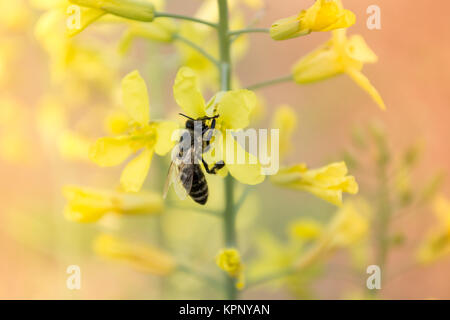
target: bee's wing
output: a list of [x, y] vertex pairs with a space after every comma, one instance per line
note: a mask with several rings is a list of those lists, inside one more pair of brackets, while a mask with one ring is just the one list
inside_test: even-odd
[[[178, 159], [171, 162], [167, 179], [164, 188], [163, 197], [166, 198], [170, 185], [174, 184], [174, 189], [177, 195], [181, 200], [185, 200], [188, 196], [190, 190], [192, 186], [193, 178], [193, 170], [185, 170], [186, 166], [190, 166], [188, 167], [191, 168], [192, 164], [186, 164], [182, 162], [182, 161]], [[189, 152], [187, 156], [190, 156], [190, 149]], [[182, 172], [185, 174], [182, 177]]]
[[176, 164], [172, 161], [169, 168], [168, 174], [166, 179], [164, 188], [163, 192], [163, 196], [164, 200], [166, 198], [171, 184], [174, 183], [174, 177], [178, 175], [178, 168]]

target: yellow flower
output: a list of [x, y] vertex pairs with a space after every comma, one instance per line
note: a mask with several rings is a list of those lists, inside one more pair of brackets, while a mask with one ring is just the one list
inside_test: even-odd
[[347, 28], [353, 25], [356, 20], [354, 13], [348, 10], [343, 9], [342, 5], [340, 0], [317, 0], [309, 9], [301, 11], [298, 15], [282, 19], [274, 22], [270, 30], [271, 37], [275, 40], [284, 40], [306, 35], [312, 32], [321, 32], [331, 31], [336, 29]]
[[129, 122], [127, 134], [111, 137], [99, 138], [91, 148], [89, 154], [90, 159], [99, 165], [104, 167], [119, 165], [131, 156], [141, 150], [140, 154], [128, 163], [122, 173], [120, 181], [123, 188], [126, 192], [136, 192], [140, 190], [148, 173], [154, 152], [161, 156], [166, 154], [170, 151], [174, 144], [171, 138], [173, 131], [177, 129], [177, 124], [172, 122], [150, 122], [149, 103], [146, 84], [137, 71], [133, 71], [122, 80], [122, 87], [123, 103], [131, 120]]
[[344, 203], [343, 207], [338, 210], [329, 224], [325, 232], [327, 237], [331, 239], [330, 245], [333, 247], [348, 247], [354, 244], [356, 244], [369, 234], [371, 210], [366, 202], [361, 200], [359, 201], [348, 201]]
[[106, 234], [102, 234], [97, 237], [94, 243], [94, 251], [99, 255], [107, 259], [123, 262], [129, 265], [139, 271], [152, 274], [159, 276], [166, 276], [173, 272], [176, 266], [174, 259], [167, 253], [151, 246], [138, 242], [124, 239]]
[[361, 71], [365, 63], [375, 63], [378, 59], [374, 52], [368, 47], [362, 36], [357, 35], [347, 38], [345, 30], [338, 30], [333, 32], [333, 36], [331, 40], [297, 62], [293, 69], [293, 76], [295, 81], [299, 84], [307, 84], [327, 79], [344, 73], [348, 75], [365, 91], [371, 96], [381, 109], [386, 109], [385, 105], [379, 93]]
[[[236, 132], [247, 127], [249, 123], [249, 117], [256, 103], [256, 97], [254, 93], [248, 90], [243, 89], [224, 92], [220, 92], [213, 97], [207, 105], [199, 89], [197, 76], [194, 71], [186, 67], [182, 67], [178, 72], [173, 89], [176, 102], [183, 110], [186, 115], [195, 119], [207, 116], [218, 115], [216, 122], [216, 129], [222, 133], [223, 143], [220, 141], [211, 149], [218, 153], [215, 158], [218, 161], [224, 161], [229, 172], [236, 179], [245, 184], [253, 185], [261, 183], [266, 177], [262, 174], [262, 169], [255, 156], [247, 153], [233, 137], [226, 130]], [[245, 163], [239, 164], [236, 158], [239, 153], [245, 156]], [[208, 158], [206, 154], [204, 158]]]
[[154, 41], [167, 43], [173, 41], [175, 35], [178, 30], [176, 25], [171, 21], [173, 20], [164, 19], [160, 20], [157, 20], [152, 23], [147, 23], [133, 22], [135, 21], [129, 23], [130, 26], [121, 38], [119, 47], [122, 54], [126, 53], [131, 45], [134, 39], [138, 38], [142, 38]]
[[[198, 77], [200, 87], [214, 91], [218, 89], [217, 84], [219, 81], [219, 73], [216, 65], [197, 50], [181, 41], [174, 42], [181, 58], [181, 64], [194, 70]], [[182, 22], [180, 26], [178, 34], [182, 37], [189, 39], [189, 41], [203, 48], [211, 56], [216, 58], [220, 55], [216, 46], [205, 46], [205, 44], [217, 41], [217, 36], [215, 30], [207, 26], [200, 24], [195, 24], [188, 22]], [[196, 12], [195, 17], [211, 21], [218, 21], [218, 15], [217, 0], [209, 0], [203, 2], [202, 6]], [[236, 63], [242, 59], [248, 50], [249, 44], [249, 40], [247, 35], [242, 35], [234, 41], [231, 51], [232, 60]], [[234, 30], [241, 29], [245, 27], [243, 15], [238, 9], [236, 5], [238, 1], [230, 1], [229, 8], [232, 18], [230, 21], [230, 29]], [[238, 80], [235, 75], [232, 80], [233, 84], [238, 84]], [[235, 88], [240, 86], [234, 85]]]
[[[154, 41], [167, 43], [174, 41], [174, 36], [178, 31], [178, 25], [171, 19], [158, 19], [150, 23], [132, 21], [128, 21], [129, 28], [126, 31], [120, 40], [119, 49], [122, 54], [126, 53], [134, 40], [137, 38], [142, 38]], [[150, 1], [154, 6], [157, 11], [164, 11], [165, 7], [165, 1], [163, 0], [158, 1]]]
[[338, 163], [333, 163], [322, 168], [311, 170], [308, 169], [305, 164], [295, 165], [291, 167], [282, 169], [275, 175], [271, 177], [272, 182], [281, 186], [309, 192], [329, 202], [338, 206], [342, 205], [342, 193], [345, 192], [352, 194], [356, 194], [358, 191], [358, 185], [353, 176], [347, 176], [348, 171], [344, 162], [340, 162]]
[[107, 51], [100, 51], [97, 47], [78, 44], [74, 39], [70, 37], [81, 31], [95, 20], [85, 18], [93, 16], [86, 11], [95, 10], [82, 7], [80, 15], [86, 19], [81, 19], [81, 24], [80, 28], [67, 28], [67, 19], [66, 10], [70, 4], [68, 0], [60, 0], [52, 2], [44, 0], [34, 0], [32, 4], [41, 9], [47, 10], [39, 17], [35, 27], [35, 36], [41, 45], [46, 51], [50, 58], [50, 62], [51, 78], [53, 82], [64, 84], [66, 87], [77, 88], [76, 97], [82, 95], [78, 87], [85, 86], [105, 89], [110, 90], [116, 78], [117, 61], [115, 60], [111, 50]]
[[70, 160], [74, 160], [89, 161], [89, 148], [92, 143], [91, 139], [88, 138], [82, 135], [77, 132], [69, 130], [65, 130], [60, 134], [58, 147], [60, 154], [65, 159]]
[[31, 145], [26, 133], [29, 126], [29, 119], [26, 107], [14, 97], [6, 95], [0, 97], [0, 157], [9, 162], [14, 163], [26, 164], [31, 163], [32, 159]]
[[73, 3], [82, 6], [90, 8], [107, 13], [115, 15], [121, 17], [140, 21], [149, 22], [153, 21], [155, 12], [154, 7], [151, 3], [145, 1], [125, 0], [120, 1], [114, 0], [69, 0]]
[[418, 254], [418, 259], [422, 264], [430, 263], [450, 254], [450, 201], [442, 196], [437, 196], [433, 203], [433, 210], [438, 219], [439, 225], [434, 228], [429, 234], [419, 249]]
[[31, 21], [31, 14], [24, 0], [16, 0], [14, 1], [0, 1], [0, 27], [7, 29], [16, 30], [23, 30]]
[[162, 197], [157, 194], [149, 192], [134, 194], [128, 194], [91, 188], [87, 188], [76, 186], [67, 186], [63, 188], [63, 194], [68, 202], [64, 211], [66, 219], [76, 222], [85, 223], [96, 222], [105, 215], [110, 213], [121, 214], [156, 214], [162, 211], [163, 204]]
[[216, 259], [216, 263], [218, 267], [227, 273], [230, 277], [238, 280], [235, 286], [239, 289], [242, 289], [245, 285], [244, 271], [244, 267], [241, 261], [241, 257], [237, 249], [228, 248], [227, 249], [223, 249], [217, 254]]
[[311, 219], [301, 219], [290, 223], [289, 228], [290, 234], [293, 239], [308, 240], [313, 240], [317, 239], [322, 236], [323, 229], [322, 225], [316, 221]]
[[291, 139], [293, 133], [297, 127], [297, 116], [294, 110], [291, 106], [283, 105], [276, 108], [276, 110], [272, 124], [272, 128], [279, 129], [279, 146], [280, 158], [284, 158], [287, 154], [293, 150]]

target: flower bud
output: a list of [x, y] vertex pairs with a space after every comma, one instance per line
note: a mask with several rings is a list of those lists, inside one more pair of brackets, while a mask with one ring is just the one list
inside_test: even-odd
[[131, 19], [140, 21], [149, 22], [153, 21], [155, 14], [154, 6], [152, 4], [138, 0], [123, 0], [119, 1], [115, 0], [69, 0], [74, 4], [86, 7], [102, 10], [108, 13], [125, 18]]

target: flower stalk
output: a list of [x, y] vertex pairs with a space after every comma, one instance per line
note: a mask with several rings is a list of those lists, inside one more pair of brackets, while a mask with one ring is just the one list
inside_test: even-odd
[[219, 27], [218, 26], [217, 24], [207, 21], [193, 17], [182, 15], [170, 13], [160, 12], [155, 12], [154, 14], [154, 18], [171, 18], [180, 20], [184, 20], [198, 23], [209, 26], [215, 28]]
[[248, 86], [247, 89], [250, 90], [256, 90], [264, 88], [270, 86], [287, 82], [289, 82], [293, 81], [293, 76], [291, 75], [287, 75], [289, 76], [285, 76], [269, 80], [252, 85]]
[[[220, 78], [221, 82], [220, 86], [222, 91], [227, 91], [231, 90], [231, 59], [229, 29], [228, 5], [227, 0], [218, 0], [219, 18], [218, 32], [220, 56]], [[232, 176], [228, 175], [224, 180], [225, 188], [225, 206], [223, 218], [224, 220], [224, 239], [226, 247], [235, 248], [237, 244], [235, 221], [234, 188], [234, 181]], [[227, 275], [225, 288], [227, 299], [234, 300], [238, 298], [237, 290], [235, 284], [235, 280]]]

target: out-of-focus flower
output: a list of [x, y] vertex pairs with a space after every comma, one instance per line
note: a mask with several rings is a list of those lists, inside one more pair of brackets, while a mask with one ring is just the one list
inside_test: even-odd
[[67, 201], [67, 204], [64, 211], [66, 218], [74, 222], [87, 223], [96, 222], [105, 215], [111, 213], [127, 215], [134, 214], [157, 214], [161, 212], [163, 207], [163, 202], [162, 197], [158, 194], [148, 192], [136, 194], [129, 194], [104, 190], [98, 189], [75, 186], [67, 186], [63, 188], [63, 194]]
[[441, 195], [436, 197], [433, 204], [433, 210], [438, 219], [439, 225], [434, 228], [428, 235], [418, 250], [418, 259], [422, 264], [431, 263], [441, 258], [450, 254], [450, 201]]
[[321, 32], [331, 31], [336, 29], [347, 28], [353, 25], [356, 20], [355, 14], [353, 12], [344, 9], [340, 0], [317, 0], [309, 9], [301, 11], [298, 15], [282, 19], [274, 22], [270, 30], [271, 37], [275, 40], [284, 40], [306, 35], [312, 32]]
[[[203, 88], [210, 88], [217, 89], [216, 84], [219, 77], [219, 73], [215, 64], [198, 51], [182, 41], [176, 41], [175, 45], [181, 60], [180, 63], [184, 66], [189, 68], [195, 71], [199, 78], [199, 85]], [[217, 47], [205, 45], [211, 41], [214, 36], [213, 30], [210, 28], [203, 28], [199, 25], [186, 22], [180, 24], [179, 36], [189, 39], [193, 43], [200, 46], [209, 54], [214, 57], [218, 56]]]
[[37, 110], [36, 117], [36, 121], [38, 129], [43, 139], [47, 141], [55, 139], [67, 125], [67, 109], [61, 99], [53, 95], [45, 95], [39, 100]]
[[162, 42], [166, 43], [174, 41], [174, 36], [178, 30], [177, 26], [174, 24], [172, 20], [164, 19], [166, 20], [157, 20], [150, 24], [146, 23], [134, 22], [129, 23], [130, 26], [127, 30], [122, 37], [120, 41], [119, 50], [122, 54], [126, 53], [131, 45], [134, 39], [138, 38], [142, 38], [158, 42]]
[[0, 29], [13, 30], [23, 30], [28, 24], [31, 20], [31, 13], [24, 0], [16, 0], [14, 1], [0, 1]]
[[344, 203], [343, 207], [339, 209], [332, 219], [324, 232], [324, 236], [330, 239], [330, 245], [333, 247], [347, 247], [356, 244], [368, 235], [369, 231], [371, 212], [370, 208], [366, 202], [362, 200], [356, 201], [349, 200]]
[[230, 248], [226, 248], [228, 249], [223, 249], [217, 254], [216, 259], [216, 263], [218, 267], [227, 273], [231, 277], [237, 279], [236, 287], [241, 290], [245, 285], [244, 269], [244, 265], [242, 264], [241, 257], [237, 249]]
[[[249, 123], [249, 117], [256, 103], [256, 95], [251, 91], [243, 89], [224, 92], [219, 92], [206, 104], [198, 85], [198, 79], [194, 71], [186, 67], [182, 67], [178, 72], [173, 89], [176, 102], [183, 110], [186, 115], [192, 118], [197, 119], [207, 116], [218, 115], [216, 122], [216, 129], [222, 133], [222, 138], [223, 145], [220, 145], [220, 140], [214, 147], [216, 152], [223, 158], [218, 160], [225, 161], [226, 167], [232, 176], [243, 183], [252, 185], [261, 183], [265, 178], [256, 157], [246, 152], [234, 138], [233, 136], [227, 133], [227, 129], [235, 131], [243, 129], [247, 127]], [[236, 159], [232, 159], [227, 163], [227, 155], [236, 157], [239, 152], [244, 155], [244, 163], [240, 164]], [[225, 148], [229, 145], [234, 148], [230, 151]], [[238, 152], [234, 152], [237, 148]]]
[[170, 151], [174, 144], [171, 138], [173, 131], [177, 129], [178, 125], [172, 122], [150, 122], [149, 102], [146, 84], [137, 71], [129, 73], [123, 80], [122, 84], [123, 106], [124, 104], [130, 118], [127, 134], [113, 137], [106, 137], [98, 139], [91, 148], [89, 154], [90, 159], [99, 165], [104, 167], [119, 165], [132, 155], [142, 150], [138, 156], [129, 162], [123, 171], [120, 179], [122, 187], [128, 192], [136, 192], [140, 190], [144, 182], [148, 172], [154, 152], [161, 156], [166, 154]]
[[0, 96], [0, 157], [9, 162], [14, 163], [27, 163], [31, 161], [32, 157], [30, 157], [31, 144], [28, 142], [26, 134], [29, 119], [24, 107], [18, 100], [10, 96]]
[[51, 80], [57, 84], [64, 84], [64, 90], [72, 89], [72, 93], [71, 100], [75, 96], [80, 96], [81, 92], [87, 87], [91, 88], [92, 86], [106, 90], [110, 90], [115, 82], [117, 67], [117, 61], [111, 50], [98, 50], [98, 46], [91, 44], [87, 45], [78, 43], [71, 36], [81, 31], [90, 23], [94, 21], [90, 12], [96, 9], [85, 8], [81, 8], [81, 24], [80, 28], [76, 27], [72, 28], [67, 28], [67, 9], [70, 4], [68, 0], [47, 1], [45, 0], [33, 0], [32, 5], [40, 9], [46, 10], [39, 18], [35, 27], [35, 36], [50, 58]]
[[[219, 78], [219, 73], [216, 65], [202, 54], [182, 41], [177, 41], [176, 46], [181, 58], [181, 64], [194, 70], [198, 76], [200, 87], [213, 90], [217, 90], [217, 85]], [[217, 57], [219, 54], [216, 46], [212, 46], [204, 45], [216, 40], [217, 36], [213, 28], [199, 24], [193, 24], [189, 22], [184, 22], [180, 24], [178, 35], [203, 48], [207, 53], [213, 57]], [[213, 0], [208, 0], [203, 2], [195, 15], [198, 18], [213, 21], [217, 21], [218, 15], [217, 1]], [[232, 60], [236, 63], [242, 59], [248, 51], [249, 41], [247, 35], [242, 35], [234, 41], [231, 51]], [[245, 28], [243, 16], [237, 5], [237, 1], [230, 1], [229, 5], [229, 9], [231, 13], [230, 28], [234, 30]], [[234, 87], [239, 87], [239, 80], [235, 75], [232, 80]]]
[[295, 239], [304, 240], [315, 240], [321, 237], [323, 230], [323, 226], [315, 220], [304, 218], [306, 219], [302, 219], [289, 223], [289, 231], [291, 238]]
[[297, 62], [293, 69], [294, 80], [299, 84], [306, 84], [327, 79], [344, 73], [348, 75], [365, 91], [371, 96], [381, 109], [385, 109], [385, 105], [380, 95], [367, 78], [363, 75], [361, 71], [365, 63], [373, 63], [377, 62], [378, 58], [374, 52], [368, 47], [362, 36], [357, 35], [347, 38], [346, 34], [346, 30], [337, 30], [333, 32], [333, 36], [331, 40]]
[[[174, 36], [178, 31], [178, 25], [171, 19], [158, 19], [150, 23], [134, 21], [127, 21], [129, 26], [120, 40], [119, 50], [123, 55], [128, 51], [133, 41], [137, 38], [142, 38], [153, 41], [166, 43], [174, 41]], [[157, 11], [164, 11], [165, 5], [165, 0], [160, 0], [158, 1], [150, 1], [154, 6]]]
[[75, 131], [68, 130], [64, 130], [61, 134], [59, 138], [59, 142], [58, 147], [59, 147], [59, 151], [62, 157], [67, 160], [74, 160], [89, 161], [89, 149], [92, 144], [92, 140]]
[[70, 0], [70, 2], [81, 6], [91, 8], [121, 17], [140, 21], [149, 22], [153, 21], [155, 13], [154, 6], [150, 2], [144, 1], [127, 0], [123, 1], [109, 0]]
[[338, 163], [333, 163], [322, 168], [311, 170], [309, 170], [305, 164], [300, 164], [287, 168], [282, 169], [275, 175], [271, 177], [272, 182], [278, 185], [285, 187], [309, 192], [329, 202], [338, 206], [342, 205], [342, 193], [345, 192], [352, 194], [356, 194], [358, 191], [358, 185], [353, 176], [347, 176], [348, 171], [344, 162], [340, 162]]
[[287, 154], [293, 150], [291, 139], [294, 132], [297, 127], [297, 116], [294, 110], [291, 106], [285, 105], [277, 107], [272, 124], [272, 128], [279, 129], [279, 146], [280, 158], [284, 158]]
[[106, 234], [102, 234], [97, 237], [94, 243], [94, 251], [100, 256], [110, 260], [119, 261], [129, 265], [140, 272], [148, 273], [159, 276], [167, 276], [175, 270], [176, 264], [172, 256], [161, 250], [146, 244], [121, 238]]

